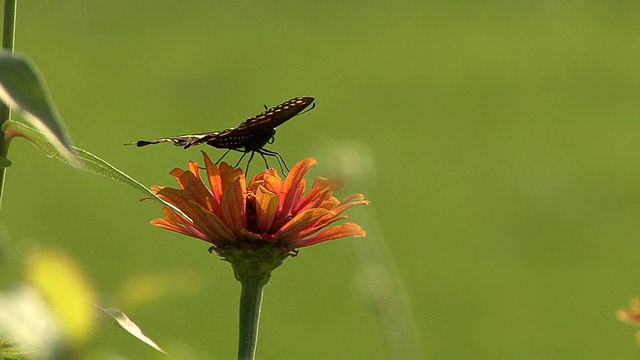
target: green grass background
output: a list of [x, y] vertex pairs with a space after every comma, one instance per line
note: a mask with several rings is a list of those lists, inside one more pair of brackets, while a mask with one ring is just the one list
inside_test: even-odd
[[[258, 359], [387, 359], [378, 313], [362, 289], [363, 248], [381, 246], [397, 277], [389, 303], [405, 297], [425, 359], [569, 359], [638, 358], [640, 348], [634, 341], [634, 329], [615, 320], [614, 313], [640, 292], [640, 65], [639, 1], [488, 2], [410, 1], [276, 1], [19, 1], [16, 50], [29, 56], [40, 68], [76, 146], [89, 150], [147, 185], [173, 185], [169, 170], [201, 158], [198, 148], [184, 151], [166, 144], [138, 150], [121, 144], [140, 139], [230, 127], [263, 109], [296, 96], [315, 96], [317, 109], [280, 127], [272, 149], [280, 152], [290, 164], [310, 155], [321, 161], [311, 176], [337, 174], [347, 179], [347, 193], [363, 192], [373, 203], [350, 214], [369, 231], [368, 239], [346, 239], [305, 249], [275, 272], [264, 296]], [[33, 242], [61, 248], [76, 258], [108, 302], [131, 277], [146, 273], [185, 274], [187, 280], [171, 286], [170, 293], [135, 308], [114, 302], [176, 358], [235, 358], [239, 286], [227, 265], [205, 251], [208, 244], [154, 228], [147, 222], [162, 213], [155, 202], [138, 202], [139, 194], [124, 186], [49, 159], [24, 140], [13, 142], [0, 222], [16, 255]], [[127, 358], [162, 358], [117, 328], [104, 328], [91, 345], [87, 357], [101, 359], [115, 353]], [[260, 169], [261, 161], [254, 161], [250, 174]], [[213, 159], [222, 151], [206, 148]]]

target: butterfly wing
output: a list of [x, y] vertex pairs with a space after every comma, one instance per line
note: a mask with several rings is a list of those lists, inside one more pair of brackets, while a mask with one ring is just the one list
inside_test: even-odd
[[245, 120], [232, 130], [236, 133], [272, 129], [278, 126], [297, 115], [314, 102], [314, 97], [297, 97], [273, 107], [259, 114]]
[[170, 142], [177, 146], [181, 146], [186, 149], [192, 146], [199, 145], [205, 143], [217, 148], [255, 150], [263, 147], [275, 133], [275, 128], [293, 117], [297, 115], [314, 102], [314, 97], [296, 97], [245, 120], [236, 127], [227, 129], [217, 132], [210, 132], [204, 133], [183, 135], [149, 140], [141, 140], [131, 144], [135, 144], [139, 147], [166, 142]]
[[183, 135], [171, 137], [155, 139], [153, 140], [140, 140], [134, 143], [132, 143], [139, 147], [166, 142], [171, 142], [176, 146], [180, 146], [186, 148], [206, 142], [217, 136], [221, 132], [206, 132], [208, 133], [193, 134]]
[[254, 151], [261, 148], [272, 138], [275, 133], [275, 128], [291, 118], [297, 115], [314, 102], [314, 98], [310, 97], [297, 97], [269, 109], [260, 114], [256, 115], [245, 120], [235, 127], [224, 130], [212, 136], [204, 137], [193, 142], [190, 146], [205, 143], [217, 148], [236, 149], [244, 148], [244, 151]]

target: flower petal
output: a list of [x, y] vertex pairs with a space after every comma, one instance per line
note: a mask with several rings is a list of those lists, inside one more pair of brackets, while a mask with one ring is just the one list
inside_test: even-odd
[[256, 210], [258, 231], [264, 233], [269, 232], [275, 218], [278, 209], [279, 199], [276, 194], [268, 191], [263, 186], [259, 186], [255, 194], [256, 200]]
[[255, 193], [261, 184], [267, 190], [275, 194], [278, 194], [282, 185], [282, 181], [275, 170], [270, 168], [263, 171], [254, 176], [251, 180], [247, 188], [250, 189]]
[[184, 189], [184, 185], [181, 181], [180, 179], [181, 177], [185, 172], [185, 170], [178, 168], [174, 168], [170, 173], [170, 175], [174, 177], [180, 188], [180, 189]]
[[193, 174], [194, 174], [196, 178], [200, 179], [200, 173], [198, 164], [194, 161], [189, 161], [188, 163], [189, 171]]
[[207, 211], [204, 208], [202, 212], [210, 230], [208, 240], [214, 244], [218, 245], [226, 243], [236, 243], [236, 237], [233, 231], [226, 225], [222, 219], [215, 214]]
[[263, 186], [269, 191], [275, 194], [279, 193], [282, 187], [283, 181], [275, 170], [271, 169], [271, 171], [266, 171], [263, 177], [264, 181]]
[[178, 233], [197, 238], [204, 240], [206, 240], [206, 235], [201, 231], [195, 227], [191, 221], [178, 214], [174, 213], [170, 208], [164, 207], [163, 209], [164, 219], [152, 219], [151, 224], [167, 230], [170, 230]]
[[209, 210], [217, 214], [221, 214], [219, 203], [217, 201], [209, 190], [204, 184], [201, 179], [197, 177], [190, 171], [186, 171], [180, 178], [181, 183], [184, 184], [183, 195]]
[[330, 212], [329, 210], [318, 208], [311, 209], [300, 212], [282, 226], [275, 234], [278, 239], [287, 243], [292, 238], [297, 238], [300, 231], [306, 228], [313, 227], [317, 221]]
[[364, 196], [361, 194], [354, 194], [344, 199], [335, 207], [330, 209], [338, 214], [339, 214], [354, 206], [359, 205], [369, 205], [370, 202], [368, 200], [364, 200]]
[[[246, 199], [245, 195], [246, 191], [244, 187], [244, 176], [236, 177], [235, 180], [230, 182], [224, 186], [225, 188], [221, 200], [222, 219], [225, 223], [236, 235], [240, 235], [242, 230], [247, 228], [246, 209]], [[225, 183], [225, 173], [223, 173], [223, 186]]]
[[208, 181], [210, 186], [211, 191], [213, 195], [219, 203], [221, 199], [222, 189], [222, 182], [220, 174], [220, 170], [210, 159], [206, 153], [203, 150], [202, 153], [204, 158]]
[[163, 209], [164, 218], [152, 220], [152, 225], [209, 242], [217, 248], [223, 248], [228, 245], [238, 246], [241, 241], [252, 247], [259, 247], [263, 244], [271, 244], [289, 249], [302, 247], [347, 236], [364, 236], [365, 232], [357, 225], [349, 223], [330, 227], [334, 222], [347, 219], [342, 213], [351, 207], [370, 203], [360, 194], [351, 195], [340, 201], [333, 195], [333, 191], [342, 188], [342, 183], [334, 179], [316, 178], [309, 192], [305, 195], [306, 181], [303, 177], [317, 161], [310, 158], [298, 162], [283, 182], [274, 169], [264, 170], [252, 178], [247, 187], [243, 169], [236, 169], [223, 162], [217, 167], [203, 151], [206, 174], [210, 189], [204, 184], [197, 162], [190, 161], [187, 170], [175, 169], [171, 172], [179, 185], [179, 189], [159, 186], [151, 188], [159, 197], [175, 207]]
[[296, 209], [298, 211], [314, 207], [319, 207], [322, 202], [328, 199], [332, 196], [332, 191], [344, 188], [344, 186], [342, 182], [336, 179], [329, 179], [321, 177], [317, 177], [314, 181], [312, 187], [305, 197], [301, 200]]
[[[211, 212], [205, 207], [197, 203], [192, 199], [191, 199], [185, 191], [171, 188], [164, 188], [157, 194], [157, 196], [173, 205], [185, 214], [192, 223], [202, 231], [206, 231], [208, 225], [202, 212]], [[199, 206], [193, 206], [197, 204]]]
[[294, 243], [294, 247], [299, 248], [308, 246], [327, 241], [345, 237], [350, 236], [363, 237], [367, 234], [359, 225], [352, 223], [345, 223], [324, 230], [316, 234]]
[[306, 158], [295, 164], [285, 179], [278, 194], [280, 201], [278, 214], [277, 218], [282, 218], [291, 214], [294, 205], [298, 203], [300, 199], [301, 193], [299, 192], [300, 188], [300, 184], [303, 180], [303, 176], [307, 173], [310, 168], [317, 163], [314, 158]]
[[223, 195], [227, 190], [231, 183], [237, 182], [241, 183], [242, 188], [243, 192], [246, 188], [245, 183], [245, 177], [241, 168], [234, 169], [227, 166], [228, 170], [223, 170], [223, 167], [221, 165], [221, 173], [222, 189]]

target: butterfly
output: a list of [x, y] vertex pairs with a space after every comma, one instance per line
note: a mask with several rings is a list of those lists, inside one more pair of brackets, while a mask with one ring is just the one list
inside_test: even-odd
[[260, 154], [268, 168], [268, 164], [265, 156], [271, 156], [276, 158], [282, 171], [283, 165], [289, 171], [281, 155], [277, 152], [263, 148], [265, 145], [273, 143], [277, 126], [298, 115], [310, 105], [313, 105], [307, 111], [312, 110], [315, 106], [314, 97], [297, 97], [268, 109], [261, 113], [245, 120], [237, 126], [220, 131], [183, 135], [152, 140], [141, 140], [126, 145], [135, 145], [139, 147], [166, 142], [171, 142], [177, 146], [181, 146], [185, 149], [205, 143], [213, 147], [227, 150], [216, 163], [217, 164], [232, 150], [244, 153], [234, 167], [238, 166], [247, 153], [252, 153], [247, 163], [247, 171], [255, 153]]

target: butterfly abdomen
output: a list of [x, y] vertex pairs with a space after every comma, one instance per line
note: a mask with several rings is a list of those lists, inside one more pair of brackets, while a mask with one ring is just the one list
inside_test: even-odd
[[218, 136], [211, 139], [206, 142], [209, 145], [217, 148], [228, 149], [238, 149], [242, 148], [246, 151], [253, 151], [262, 148], [274, 136], [276, 131], [275, 128], [241, 133], [238, 133], [231, 131], [227, 133], [223, 132]]

